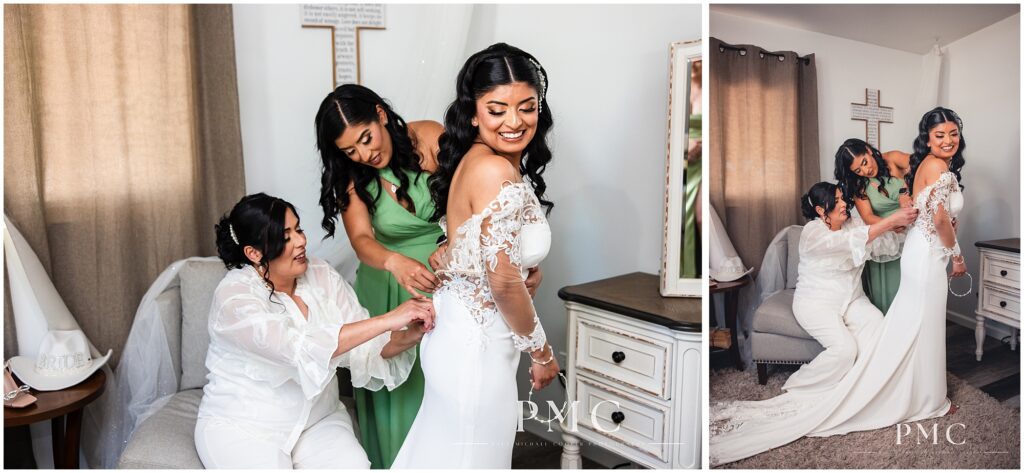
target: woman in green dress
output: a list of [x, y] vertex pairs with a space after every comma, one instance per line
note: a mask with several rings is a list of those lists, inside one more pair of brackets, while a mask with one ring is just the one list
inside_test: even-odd
[[[863, 140], [857, 139], [847, 139], [837, 151], [835, 157], [835, 176], [850, 204], [854, 205], [866, 225], [875, 224], [902, 207], [910, 207], [912, 204], [904, 178], [910, 169], [909, 155], [898, 151], [891, 151], [884, 154]], [[900, 279], [900, 259], [884, 262], [867, 261], [862, 275], [863, 285], [869, 299], [882, 313], [886, 313], [899, 287]], [[899, 228], [900, 233], [906, 229]]]
[[[339, 213], [350, 242], [360, 261], [354, 287], [360, 302], [372, 316], [382, 315], [410, 298], [423, 298], [432, 292], [438, 281], [425, 264], [443, 233], [439, 226], [429, 221], [435, 210], [427, 188], [427, 176], [436, 166], [437, 139], [443, 130], [439, 123], [430, 121], [405, 122], [381, 97], [368, 88], [353, 84], [346, 84], [337, 88], [324, 99], [315, 118], [317, 145], [322, 161], [320, 204], [324, 212], [322, 223], [328, 237], [333, 237]], [[406, 382], [392, 391], [355, 389], [356, 411], [362, 442], [374, 469], [389, 467], [417, 413], [423, 396], [423, 375], [417, 359], [412, 372]]]
[[[428, 298], [439, 282], [427, 264], [443, 236], [442, 228], [430, 220], [435, 212], [426, 179], [437, 167], [438, 139], [443, 132], [442, 124], [432, 121], [405, 122], [376, 92], [357, 84], [345, 84], [335, 89], [322, 102], [315, 118], [317, 145], [322, 161], [320, 204], [324, 213], [322, 224], [329, 238], [334, 235], [339, 214], [351, 244], [360, 261], [354, 287], [360, 302], [372, 316], [387, 313], [409, 298]], [[374, 469], [389, 469], [416, 416], [423, 398], [423, 375], [418, 357], [408, 379], [393, 391], [355, 389], [356, 411], [362, 442]], [[542, 273], [538, 270], [531, 273], [526, 282], [532, 293], [540, 283]]]

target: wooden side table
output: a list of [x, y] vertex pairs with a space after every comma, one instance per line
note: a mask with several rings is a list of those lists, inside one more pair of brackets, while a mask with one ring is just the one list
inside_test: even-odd
[[[734, 363], [741, 372], [744, 368], [740, 354], [737, 335], [738, 331], [737, 315], [738, 313], [738, 302], [739, 290], [752, 282], [753, 276], [748, 274], [738, 280], [727, 282], [719, 282], [714, 286], [709, 288], [709, 293], [712, 295], [721, 293], [724, 294], [726, 327], [730, 330], [731, 344], [729, 351]], [[713, 302], [711, 306], [713, 309]]]
[[54, 461], [54, 466], [59, 469], [79, 469], [79, 449], [83, 408], [101, 395], [104, 391], [106, 376], [101, 368], [84, 381], [74, 386], [58, 391], [41, 391], [32, 390], [31, 394], [37, 398], [35, 404], [22, 408], [12, 408], [4, 407], [4, 428], [15, 427], [50, 420]]

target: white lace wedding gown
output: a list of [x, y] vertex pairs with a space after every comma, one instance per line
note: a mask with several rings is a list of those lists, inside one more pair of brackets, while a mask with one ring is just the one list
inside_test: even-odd
[[[521, 351], [544, 346], [543, 330], [532, 306], [532, 300], [522, 284], [527, 269], [539, 264], [550, 248], [551, 234], [543, 211], [528, 183], [506, 183], [491, 204], [482, 212], [472, 216], [459, 226], [437, 275], [442, 281], [433, 298], [437, 326], [421, 340], [420, 353], [425, 380], [424, 398], [421, 407], [392, 467], [396, 469], [427, 468], [431, 469], [450, 468], [509, 469], [520, 409], [516, 379]], [[512, 317], [508, 314], [534, 314], [533, 318]], [[440, 226], [447, 228], [443, 218]]]
[[947, 171], [935, 182], [919, 192], [915, 199], [915, 206], [920, 211], [918, 219], [908, 231], [902, 255], [900, 288], [876, 336], [865, 346], [859, 347], [857, 360], [846, 376], [830, 390], [812, 394], [788, 393], [763, 401], [732, 401], [713, 405], [711, 411], [710, 457], [713, 466], [736, 461], [787, 444], [804, 436], [822, 437], [880, 428], [944, 415], [951, 405], [946, 395], [946, 362], [945, 343], [947, 268], [950, 255], [959, 254], [959, 247], [945, 248], [935, 230], [933, 216], [941, 204], [953, 218], [963, 208], [963, 198], [954, 175]]

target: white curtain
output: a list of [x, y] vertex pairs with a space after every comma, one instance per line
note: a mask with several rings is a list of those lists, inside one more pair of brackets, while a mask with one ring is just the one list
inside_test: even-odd
[[[916, 113], [920, 114], [939, 106], [939, 95], [943, 57], [940, 47], [936, 44], [929, 53], [923, 56], [922, 63], [922, 74], [915, 105]], [[917, 119], [917, 114], [913, 118]]]

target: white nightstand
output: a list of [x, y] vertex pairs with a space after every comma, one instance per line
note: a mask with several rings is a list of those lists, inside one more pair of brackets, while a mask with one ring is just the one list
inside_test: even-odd
[[978, 306], [976, 313], [977, 322], [975, 331], [976, 343], [976, 358], [979, 362], [982, 358], [985, 335], [985, 320], [990, 319], [1008, 325], [1013, 329], [1010, 342], [1011, 350], [1016, 350], [1017, 334], [1020, 328], [1020, 269], [1019, 238], [978, 242], [974, 245], [979, 249], [980, 260]]
[[701, 468], [701, 299], [662, 298], [658, 291], [659, 282], [656, 275], [633, 273], [591, 283], [563, 288], [558, 295], [565, 301], [569, 317], [568, 326], [567, 395], [570, 402], [578, 400], [575, 430], [566, 422], [562, 424], [564, 446], [561, 465], [563, 469], [581, 468], [580, 441], [585, 440], [648, 468]]

